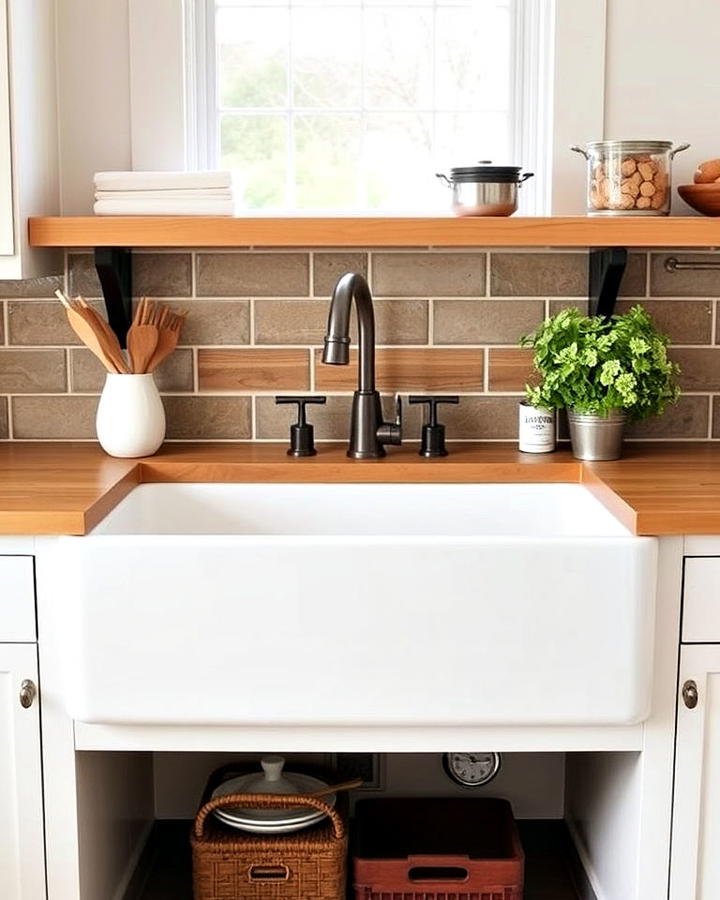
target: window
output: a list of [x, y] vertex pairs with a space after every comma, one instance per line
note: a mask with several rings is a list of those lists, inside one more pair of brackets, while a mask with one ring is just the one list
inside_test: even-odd
[[[449, 208], [448, 190], [433, 177], [435, 172], [485, 159], [542, 170], [545, 156], [540, 95], [547, 85], [539, 70], [551, 54], [537, 52], [550, 30], [536, 9], [551, 6], [546, 0], [204, 0], [203, 92], [197, 107], [207, 164], [236, 170], [245, 209], [272, 212], [370, 211], [381, 212], [437, 212]], [[541, 194], [531, 180], [528, 200]]]

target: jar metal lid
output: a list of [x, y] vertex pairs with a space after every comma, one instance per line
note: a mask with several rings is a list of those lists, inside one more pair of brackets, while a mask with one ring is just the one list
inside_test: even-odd
[[611, 151], [634, 153], [665, 153], [673, 147], [673, 141], [628, 140], [604, 140], [589, 142], [586, 146], [588, 151]]

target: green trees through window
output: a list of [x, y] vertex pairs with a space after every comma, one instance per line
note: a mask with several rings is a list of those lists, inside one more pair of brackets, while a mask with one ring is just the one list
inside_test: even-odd
[[232, 0], [208, 0], [214, 7], [216, 58], [215, 113], [218, 165], [236, 170], [244, 207], [261, 210], [429, 211], [447, 208], [448, 198], [433, 173], [449, 166], [470, 165], [482, 158], [509, 165], [512, 146], [513, 0]]

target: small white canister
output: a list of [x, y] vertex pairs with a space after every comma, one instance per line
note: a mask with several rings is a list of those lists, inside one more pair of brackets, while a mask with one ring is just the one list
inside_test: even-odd
[[532, 407], [527, 401], [522, 401], [519, 405], [519, 451], [533, 453], [543, 453], [555, 451], [556, 446], [556, 438], [555, 411]]

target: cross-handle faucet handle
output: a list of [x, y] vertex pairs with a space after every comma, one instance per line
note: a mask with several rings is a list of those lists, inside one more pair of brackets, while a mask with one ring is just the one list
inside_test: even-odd
[[382, 422], [377, 431], [377, 437], [381, 444], [401, 445], [402, 441], [402, 399], [398, 393], [395, 398], [395, 423]]
[[303, 457], [316, 455], [317, 451], [314, 446], [314, 427], [306, 421], [306, 406], [310, 404], [325, 405], [328, 399], [324, 396], [276, 396], [275, 401], [277, 405], [290, 404], [296, 404], [298, 409], [298, 419], [296, 423], [290, 426], [290, 448], [287, 452], [289, 456]]
[[447, 456], [448, 452], [445, 445], [445, 426], [437, 421], [437, 406], [443, 403], [455, 405], [459, 403], [459, 396], [455, 395], [412, 395], [408, 397], [409, 404], [426, 404], [428, 408], [428, 421], [423, 425], [421, 435], [421, 446], [419, 452], [421, 456], [430, 458]]

